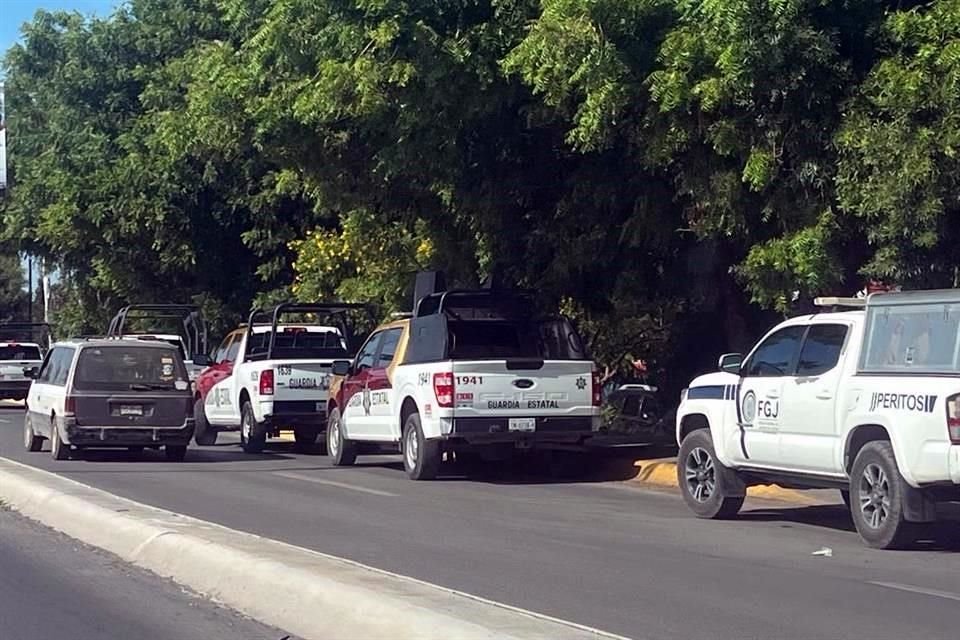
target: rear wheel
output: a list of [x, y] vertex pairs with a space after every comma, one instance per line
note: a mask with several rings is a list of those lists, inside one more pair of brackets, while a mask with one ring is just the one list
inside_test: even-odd
[[24, 445], [26, 450], [32, 452], [37, 452], [41, 450], [43, 441], [43, 437], [37, 436], [33, 428], [32, 419], [28, 412], [24, 419]]
[[185, 459], [187, 451], [187, 445], [167, 445], [164, 449], [165, 456], [168, 461], [181, 462]]
[[216, 444], [218, 433], [215, 427], [209, 424], [206, 418], [203, 399], [198, 398], [194, 405], [194, 414], [195, 428], [194, 437], [197, 444], [203, 446], [211, 446]]
[[688, 506], [698, 517], [713, 519], [731, 518], [738, 513], [744, 502], [746, 496], [726, 496], [719, 475], [729, 471], [717, 460], [710, 432], [705, 429], [699, 429], [686, 436], [680, 448], [677, 467], [679, 485], [684, 499]]
[[887, 441], [875, 441], [865, 445], [856, 456], [850, 476], [851, 515], [858, 532], [863, 540], [872, 547], [882, 549], [900, 548], [910, 543], [917, 532], [915, 526], [906, 521], [903, 506], [903, 500], [906, 489], [905, 482], [899, 472], [891, 444]]
[[261, 453], [265, 447], [267, 435], [267, 431], [265, 427], [262, 423], [257, 422], [249, 401], [245, 401], [242, 406], [241, 413], [241, 445], [244, 451], [251, 454]]
[[413, 413], [407, 419], [405, 425], [402, 449], [405, 469], [409, 477], [414, 480], [432, 480], [437, 476], [442, 460], [442, 453], [439, 441], [426, 440], [423, 433], [419, 413]]
[[55, 460], [61, 461], [70, 459], [70, 448], [68, 444], [64, 443], [60, 436], [58, 429], [55, 422], [51, 422], [51, 434], [50, 438], [51, 446], [51, 457]]
[[342, 419], [338, 408], [334, 408], [331, 412], [328, 421], [326, 442], [327, 440], [327, 454], [331, 459], [333, 466], [349, 466], [355, 463], [357, 455], [357, 451], [356, 444], [346, 438], [342, 426]]

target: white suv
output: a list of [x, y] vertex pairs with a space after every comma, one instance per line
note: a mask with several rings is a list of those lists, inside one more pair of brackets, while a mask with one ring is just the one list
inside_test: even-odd
[[732, 517], [741, 508], [748, 485], [776, 483], [791, 488], [840, 488], [861, 537], [872, 546], [889, 549], [912, 541], [918, 525], [934, 521], [936, 501], [960, 499], [960, 290], [875, 294], [866, 301], [827, 299], [820, 304], [859, 306], [859, 310], [824, 313], [790, 319], [774, 327], [745, 358], [733, 353], [720, 357], [720, 371], [695, 378], [684, 392], [677, 416], [678, 478], [685, 501], [702, 518]]

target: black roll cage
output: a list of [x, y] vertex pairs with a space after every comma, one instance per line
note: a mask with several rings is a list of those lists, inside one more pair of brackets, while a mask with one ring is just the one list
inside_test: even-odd
[[[208, 350], [208, 336], [206, 324], [203, 319], [199, 306], [194, 304], [133, 304], [122, 307], [111, 320], [107, 333], [108, 337], [120, 338], [124, 336], [123, 329], [128, 320], [180, 320], [185, 331], [187, 356], [191, 358], [197, 354], [206, 354]], [[145, 312], [132, 315], [131, 312]]]
[[[255, 309], [250, 313], [246, 330], [246, 344], [251, 344], [254, 326], [264, 326], [268, 324], [271, 326], [267, 349], [264, 359], [268, 360], [272, 358], [275, 345], [277, 330], [281, 317], [286, 314], [297, 313], [326, 313], [335, 317], [342, 336], [349, 346], [352, 335], [343, 317], [346, 312], [353, 310], [361, 310], [373, 317], [371, 309], [368, 305], [361, 303], [281, 303], [271, 310]], [[320, 324], [307, 322], [297, 324]], [[246, 353], [245, 360], [250, 355]], [[266, 320], [257, 321], [262, 318]]]

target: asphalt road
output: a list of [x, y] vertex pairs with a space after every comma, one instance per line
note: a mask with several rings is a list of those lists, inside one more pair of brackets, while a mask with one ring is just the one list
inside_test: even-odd
[[185, 593], [177, 586], [152, 574], [133, 568], [101, 551], [90, 548], [11, 512], [0, 509], [0, 636], [5, 640], [117, 640], [126, 639], [153, 640], [278, 640], [286, 635]]
[[[901, 640], [906, 637], [956, 639], [960, 586], [960, 521], [944, 523], [934, 540], [908, 552], [880, 552], [863, 547], [840, 506], [793, 507], [769, 502], [749, 502], [738, 521], [708, 522], [693, 519], [677, 495], [618, 482], [556, 483], [511, 473], [465, 477], [453, 475], [431, 483], [407, 481], [398, 457], [364, 457], [356, 468], [331, 469], [325, 457], [294, 454], [286, 443], [261, 456], [245, 456], [235, 444], [192, 449], [185, 464], [166, 463], [161, 455], [131, 456], [124, 452], [90, 452], [83, 459], [56, 463], [45, 453], [27, 454], [21, 445], [21, 412], [0, 413], [0, 454], [142, 502], [321, 551], [524, 608], [636, 638], [672, 639], [711, 638]], [[833, 557], [811, 555], [822, 547], [832, 548]]]

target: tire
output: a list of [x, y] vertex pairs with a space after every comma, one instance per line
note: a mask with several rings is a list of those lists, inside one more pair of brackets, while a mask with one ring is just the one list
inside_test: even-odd
[[342, 426], [341, 416], [338, 408], [333, 408], [329, 416], [326, 435], [327, 449], [327, 454], [331, 459], [333, 466], [349, 466], [355, 463], [357, 455], [357, 448], [355, 443], [345, 438]]
[[861, 537], [869, 546], [879, 549], [892, 549], [901, 548], [914, 541], [917, 533], [917, 528], [904, 518], [903, 500], [906, 489], [906, 484], [899, 472], [892, 446], [889, 441], [875, 441], [866, 444], [859, 452], [855, 459], [850, 476], [851, 515], [856, 528]]
[[407, 419], [404, 428], [402, 451], [405, 469], [409, 477], [414, 480], [432, 480], [437, 476], [442, 460], [442, 453], [439, 441], [425, 439], [423, 433], [419, 413], [412, 413]]
[[241, 445], [245, 453], [252, 454], [261, 453], [265, 448], [267, 436], [267, 431], [264, 425], [256, 420], [252, 407], [249, 401], [245, 401], [242, 406], [241, 411]]
[[164, 453], [167, 460], [173, 462], [183, 462], [186, 456], [187, 450], [187, 445], [168, 445], [164, 447]]
[[[294, 429], [295, 443], [295, 450], [302, 453], [312, 453], [316, 451], [318, 443], [317, 441], [321, 430], [315, 426], [302, 426]], [[325, 443], [320, 443], [322, 448]]]
[[51, 425], [51, 434], [50, 438], [51, 446], [51, 456], [54, 460], [61, 461], [68, 460], [70, 457], [70, 448], [61, 438], [56, 424], [52, 420]]
[[203, 446], [212, 446], [216, 444], [218, 432], [207, 420], [205, 415], [204, 402], [202, 398], [198, 398], [194, 405], [194, 414], [195, 428], [194, 437], [197, 444]]
[[721, 473], [732, 473], [717, 460], [710, 432], [705, 429], [699, 429], [687, 435], [680, 447], [677, 466], [678, 481], [684, 500], [697, 517], [709, 519], [726, 519], [734, 517], [743, 505], [746, 496], [727, 496], [723, 494], [722, 483], [718, 477]]
[[42, 445], [44, 439], [36, 434], [33, 428], [32, 419], [28, 412], [24, 418], [24, 445], [26, 450], [30, 452], [37, 452], [41, 451]]

